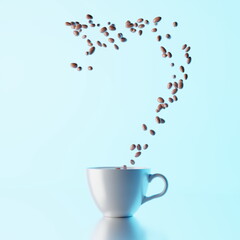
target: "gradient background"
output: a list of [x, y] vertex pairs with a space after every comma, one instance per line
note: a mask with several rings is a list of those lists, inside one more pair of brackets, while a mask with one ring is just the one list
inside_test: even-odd
[[[40, 240], [90, 239], [96, 232], [95, 227], [101, 217], [92, 200], [88, 190], [85, 173], [85, 169], [91, 166], [120, 165], [128, 163], [132, 155], [128, 149], [131, 143], [149, 143], [149, 150], [137, 161], [137, 165], [151, 167], [153, 172], [160, 172], [168, 178], [170, 186], [167, 195], [162, 198], [143, 205], [134, 218], [139, 222], [139, 226], [135, 224], [135, 230], [142, 234], [136, 240], [239, 239], [240, 190], [239, 166], [239, 123], [240, 119], [238, 97], [240, 86], [239, 75], [239, 24], [238, 10], [240, 6], [236, 0], [224, 1], [176, 1], [64, 1], [11, 1], [1, 0], [0, 5], [0, 187], [0, 240]], [[86, 13], [91, 13], [99, 23], [110, 21], [123, 29], [125, 21], [129, 19], [133, 21], [140, 17], [151, 19], [159, 15], [163, 17], [162, 33], [171, 32], [173, 36], [169, 46], [178, 49], [186, 42], [192, 46], [191, 55], [194, 61], [187, 70], [189, 77], [184, 88], [178, 95], [179, 101], [161, 115], [167, 120], [155, 137], [143, 133], [140, 126], [144, 122], [150, 125], [154, 123], [156, 97], [166, 94], [166, 84], [174, 72], [160, 56], [159, 45], [150, 31], [140, 38], [126, 30], [128, 42], [120, 45], [120, 50], [100, 49], [93, 56], [87, 57], [83, 54], [84, 48], [83, 40], [73, 36], [70, 28], [63, 25], [65, 21], [83, 21]], [[78, 72], [69, 67], [69, 62], [82, 62], [84, 67], [93, 64], [94, 70]], [[149, 187], [149, 194], [158, 192], [159, 184], [157, 180]], [[180, 23], [178, 28], [171, 27], [171, 23], [176, 20]], [[184, 58], [179, 55], [175, 61], [180, 63]], [[101, 35], [95, 32], [95, 39]]]

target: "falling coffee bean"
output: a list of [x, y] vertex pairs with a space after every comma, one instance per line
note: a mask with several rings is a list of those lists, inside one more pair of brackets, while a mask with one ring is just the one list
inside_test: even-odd
[[123, 37], [122, 39], [121, 37], [121, 42], [126, 42], [127, 40], [127, 39]]
[[145, 150], [148, 148], [148, 144], [144, 144], [143, 147], [144, 151]]
[[157, 37], [157, 41], [161, 41], [161, 37], [162, 38], [159, 34]]
[[82, 28], [87, 29], [88, 27], [85, 23], [84, 25], [83, 23]]
[[101, 45], [106, 48], [108, 46], [104, 43]]
[[109, 37], [109, 33], [107, 32], [102, 33], [107, 37], [108, 35]]
[[138, 144], [137, 147], [138, 150], [140, 151], [142, 148], [140, 144]]
[[188, 57], [187, 60], [187, 64], [190, 64], [191, 62], [191, 57]]
[[160, 119], [157, 115], [155, 118], [155, 119], [158, 124], [160, 124]]
[[112, 38], [108, 38], [108, 40], [110, 43], [114, 43], [115, 40]]
[[173, 84], [170, 82], [167, 84], [167, 88], [170, 89], [171, 89], [171, 88]]
[[141, 154], [141, 152], [137, 152], [135, 155], [135, 157], [139, 157]]
[[90, 55], [94, 53], [95, 49], [95, 47], [91, 47], [89, 50]]
[[186, 49], [187, 45], [188, 44], [184, 44], [182, 47], [182, 50]]
[[179, 67], [180, 71], [184, 73], [185, 70], [183, 66], [181, 66]]
[[164, 99], [162, 97], [158, 97], [157, 100], [159, 103], [164, 103]]
[[160, 119], [160, 123], [163, 124], [165, 123], [165, 120], [161, 118]]
[[142, 128], [145, 132], [147, 129], [147, 128], [146, 124], [142, 124]]
[[75, 63], [71, 63], [70, 66], [73, 68], [77, 68], [79, 66]]
[[71, 23], [69, 22], [65, 22], [66, 27], [67, 26], [71, 26]]
[[175, 88], [178, 88], [178, 83], [176, 82], [174, 82], [173, 85]]
[[86, 16], [87, 19], [93, 19], [92, 15], [88, 14]]
[[178, 89], [176, 88], [174, 89], [173, 89], [171, 93], [173, 94], [173, 95], [177, 93]]
[[139, 23], [143, 22], [144, 19], [142, 18], [140, 18], [136, 21]]
[[184, 79], [187, 80], [188, 78], [188, 74], [184, 74]]
[[178, 85], [179, 89], [182, 89], [183, 87], [183, 80], [180, 79]]
[[85, 39], [87, 36], [88, 35], [84, 35], [83, 34], [82, 39]]
[[101, 47], [102, 47], [102, 43], [99, 41], [97, 41], [97, 45]]
[[80, 71], [82, 70], [82, 67], [78, 66], [80, 67], [77, 67], [77, 70]]
[[135, 161], [131, 159], [130, 162], [132, 165], [135, 165]]
[[185, 52], [189, 52], [191, 48], [189, 45], [185, 50]]
[[89, 71], [93, 70], [93, 67], [92, 66], [88, 66], [88, 70], [91, 70]]
[[171, 35], [170, 34], [166, 34], [166, 38], [169, 39], [171, 39]]
[[109, 28], [109, 30], [114, 31], [116, 30], [116, 27], [112, 25], [110, 25]]
[[173, 26], [176, 27], [178, 26], [178, 23], [177, 22], [173, 22]]
[[169, 58], [172, 58], [172, 53], [170, 52], [168, 52], [167, 55]]
[[133, 143], [130, 147], [130, 150], [133, 151], [136, 147], [135, 143], [134, 145]]
[[153, 135], [155, 135], [156, 134], [154, 130], [150, 130], [150, 134]]
[[173, 75], [172, 78], [175, 79], [176, 77], [176, 75]]
[[122, 33], [118, 33], [118, 38], [120, 38], [120, 40], [123, 36], [123, 34]]
[[138, 25], [139, 28], [144, 28], [146, 26], [143, 24]]
[[172, 103], [173, 103], [174, 99], [173, 101], [173, 98], [168, 98], [169, 102]]
[[153, 28], [151, 31], [153, 32], [157, 32], [157, 28]]
[[75, 36], [79, 36], [79, 32], [78, 31], [74, 31], [73, 33]]
[[149, 21], [147, 20], [144, 21], [145, 24], [149, 24]]
[[170, 66], [173, 67], [176, 65], [173, 63], [171, 63]]
[[142, 35], [143, 31], [141, 30], [139, 30], [138, 33], [140, 36]]
[[165, 54], [167, 51], [162, 45], [160, 48], [163, 53]]
[[177, 101], [178, 99], [176, 95], [174, 95], [173, 98], [174, 101]]
[[101, 33], [103, 33], [107, 31], [107, 28], [106, 27], [102, 27], [100, 30]]
[[119, 49], [118, 45], [114, 44], [114, 48], [117, 50], [119, 50]]
[[153, 23], [158, 23], [161, 19], [161, 17], [156, 17], [153, 19]]

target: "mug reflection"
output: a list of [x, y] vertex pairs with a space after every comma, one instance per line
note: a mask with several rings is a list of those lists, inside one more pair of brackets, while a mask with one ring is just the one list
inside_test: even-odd
[[146, 236], [145, 232], [134, 217], [126, 218], [111, 218], [103, 217], [98, 223], [93, 234], [92, 240], [146, 240]]

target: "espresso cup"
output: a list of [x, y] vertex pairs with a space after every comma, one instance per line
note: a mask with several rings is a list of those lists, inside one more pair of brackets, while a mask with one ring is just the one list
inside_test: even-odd
[[[92, 196], [97, 206], [105, 217], [131, 217], [143, 203], [145, 203], [153, 199], [163, 196], [166, 192], [168, 188], [168, 182], [165, 176], [158, 173], [154, 174], [150, 174], [150, 169], [146, 168], [138, 168], [130, 167], [126, 169], [119, 169], [116, 167], [97, 167], [93, 168], [87, 168], [87, 174], [88, 182]], [[145, 197], [148, 185], [153, 179], [159, 177], [164, 181], [164, 189], [159, 193], [151, 196]]]

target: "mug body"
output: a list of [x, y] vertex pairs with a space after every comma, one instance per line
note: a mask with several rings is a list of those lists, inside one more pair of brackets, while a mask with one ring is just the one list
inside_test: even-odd
[[135, 213], [142, 203], [144, 197], [146, 193], [148, 184], [148, 178], [150, 173], [150, 169], [144, 168], [136, 168], [120, 169], [116, 169], [116, 167], [101, 167], [97, 168], [87, 168], [87, 176], [90, 189], [91, 193], [96, 204], [105, 217], [130, 217]]

